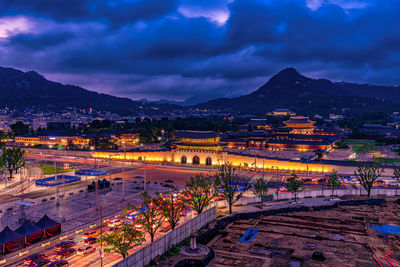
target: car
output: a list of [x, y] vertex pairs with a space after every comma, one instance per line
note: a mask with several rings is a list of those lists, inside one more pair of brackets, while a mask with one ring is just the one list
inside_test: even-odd
[[388, 183], [389, 186], [397, 186], [398, 185], [397, 181], [393, 180], [390, 180]]
[[29, 267], [36, 267], [43, 266], [47, 265], [50, 261], [50, 260], [46, 258], [44, 259], [39, 259], [35, 261], [34, 261], [27, 266]]
[[386, 181], [382, 180], [377, 180], [373, 183], [379, 186], [385, 186], [386, 185]]
[[55, 258], [59, 260], [67, 258], [73, 255], [74, 254], [76, 254], [76, 249], [72, 248], [66, 248], [56, 253]]
[[108, 231], [112, 232], [115, 231], [116, 231], [120, 228], [116, 227], [112, 227], [108, 229]]
[[113, 227], [117, 226], [121, 224], [121, 221], [118, 219], [114, 219], [110, 221], [109, 220], [108, 225], [109, 227]]
[[59, 261], [55, 261], [49, 264], [47, 267], [55, 267], [64, 266], [68, 265], [68, 261], [66, 260], [57, 260]]
[[351, 179], [349, 183], [352, 184], [359, 184], [360, 183], [358, 179]]
[[285, 187], [279, 187], [278, 190], [280, 192], [287, 192], [287, 188]]
[[30, 264], [35, 261], [40, 260], [47, 259], [46, 255], [42, 254], [33, 254], [24, 259], [24, 264], [28, 265], [29, 264]]
[[95, 251], [96, 249], [95, 247], [86, 245], [81, 247], [77, 250], [77, 255], [85, 256], [86, 255]]
[[321, 178], [316, 181], [321, 184], [326, 183], [326, 178]]
[[73, 241], [64, 241], [62, 242], [61, 242], [54, 247], [53, 246], [53, 250], [57, 252], [67, 248], [70, 248], [76, 245], [77, 244]]
[[312, 181], [312, 179], [310, 178], [306, 178], [302, 181], [306, 183], [311, 183]]
[[84, 233], [82, 236], [83, 239], [86, 239], [90, 237], [95, 237], [99, 235], [99, 232], [97, 231], [91, 231]]
[[90, 238], [84, 239], [84, 244], [95, 244], [97, 242], [97, 238], [93, 237], [88, 237]]

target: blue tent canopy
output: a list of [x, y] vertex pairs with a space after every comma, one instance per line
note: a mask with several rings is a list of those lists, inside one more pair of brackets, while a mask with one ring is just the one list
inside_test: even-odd
[[381, 235], [385, 237], [389, 234], [393, 234], [400, 235], [400, 226], [391, 225], [385, 224], [381, 225], [373, 225], [370, 227], [378, 231]]

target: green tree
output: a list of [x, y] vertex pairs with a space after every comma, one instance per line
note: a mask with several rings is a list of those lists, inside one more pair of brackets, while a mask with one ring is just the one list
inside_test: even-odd
[[228, 204], [229, 208], [229, 214], [232, 214], [232, 207], [243, 195], [250, 187], [247, 181], [239, 178], [236, 168], [231, 165], [233, 164], [229, 163], [220, 166], [218, 172], [216, 176], [216, 184], [220, 186], [220, 191], [221, 195], [225, 198]]
[[178, 188], [174, 187], [171, 193], [167, 196], [162, 196], [162, 194], [159, 194], [155, 204], [156, 206], [159, 210], [161, 214], [169, 223], [172, 229], [174, 229], [181, 218], [186, 207], [184, 199], [181, 195], [177, 194], [179, 193]]
[[98, 242], [107, 247], [103, 250], [107, 253], [116, 253], [120, 254], [124, 258], [128, 257], [129, 250], [133, 248], [142, 244], [145, 240], [142, 233], [136, 230], [135, 226], [127, 223], [123, 223], [116, 231], [109, 231], [105, 234], [101, 235], [98, 239]]
[[370, 197], [372, 188], [374, 183], [379, 176], [384, 172], [384, 168], [377, 164], [376, 163], [364, 162], [363, 164], [362, 162], [354, 172], [354, 174], [360, 183], [368, 193], [368, 197]]
[[154, 237], [156, 233], [162, 226], [163, 218], [161, 217], [157, 207], [155, 206], [156, 200], [149, 196], [147, 192], [142, 193], [143, 198], [142, 207], [133, 206], [129, 204], [128, 205], [127, 209], [131, 209], [135, 210], [138, 214], [135, 221], [143, 227], [143, 231], [149, 234], [152, 242], [154, 241]]
[[328, 176], [327, 185], [330, 190], [331, 188], [331, 193], [332, 199], [334, 195], [334, 191], [340, 188], [341, 184], [341, 180], [338, 177], [337, 172], [334, 168], [331, 173]]
[[205, 208], [209, 205], [216, 195], [217, 189], [216, 183], [209, 177], [201, 173], [196, 175], [195, 177], [191, 177], [190, 181], [186, 181], [186, 186], [182, 192], [186, 199], [186, 204], [190, 207], [198, 213], [196, 214], [201, 214]]
[[400, 167], [394, 167], [393, 170], [393, 177], [396, 181], [397, 185], [396, 183], [396, 189], [395, 194], [397, 197], [397, 193], [400, 181]]
[[260, 203], [262, 208], [264, 199], [265, 198], [268, 196], [269, 186], [268, 182], [262, 178], [259, 178], [253, 186], [253, 191], [256, 196], [260, 198]]
[[297, 194], [305, 189], [303, 188], [302, 187], [304, 182], [298, 178], [298, 176], [294, 173], [292, 173], [291, 177], [286, 181], [288, 182], [285, 186], [288, 192], [290, 192], [294, 195], [295, 201], [296, 203], [297, 201]]
[[0, 161], [1, 161], [0, 165], [9, 172], [9, 177], [11, 180], [13, 172], [16, 172], [25, 165], [25, 161], [23, 157], [24, 153], [24, 151], [20, 150], [22, 149], [17, 147], [14, 147], [10, 148], [3, 148], [3, 153], [1, 156]]

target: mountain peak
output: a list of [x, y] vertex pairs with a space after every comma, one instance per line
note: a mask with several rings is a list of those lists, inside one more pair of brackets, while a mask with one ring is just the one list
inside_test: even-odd
[[300, 74], [295, 68], [291, 67], [282, 70], [271, 78], [267, 83], [268, 84], [281, 85], [287, 85], [298, 82], [305, 82], [308, 78]]
[[292, 67], [288, 67], [280, 71], [280, 72], [273, 76], [273, 78], [291, 79], [301, 77], [303, 77], [296, 69]]

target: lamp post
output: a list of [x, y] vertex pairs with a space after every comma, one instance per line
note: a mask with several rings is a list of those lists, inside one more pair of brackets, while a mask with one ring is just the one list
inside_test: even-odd
[[278, 171], [279, 167], [277, 166], [271, 166], [272, 169], [276, 169], [276, 183], [278, 183]]
[[147, 179], [146, 174], [147, 174], [146, 169], [146, 157], [144, 157], [144, 192], [148, 191], [147, 190], [147, 186], [146, 188], [147, 183]]

